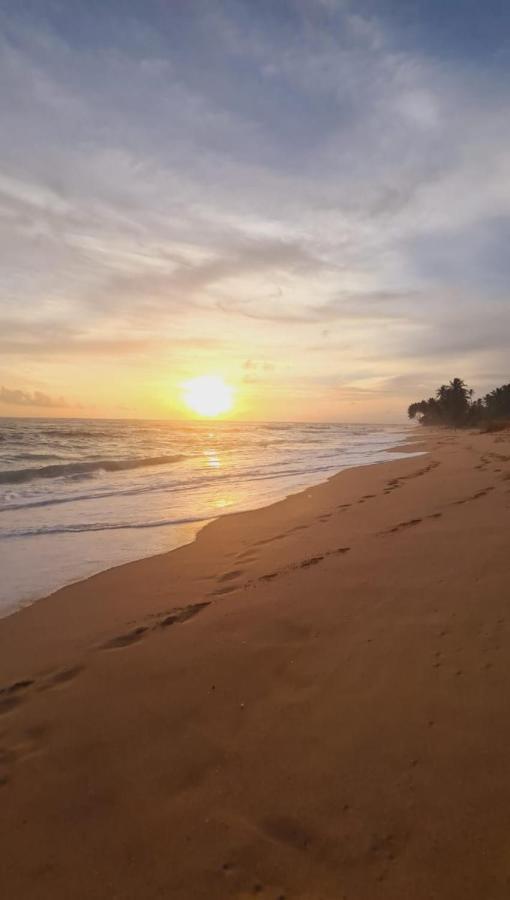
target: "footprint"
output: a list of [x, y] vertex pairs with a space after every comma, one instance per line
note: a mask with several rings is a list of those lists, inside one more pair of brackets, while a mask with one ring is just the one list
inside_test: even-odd
[[30, 679], [26, 679], [24, 680], [20, 680], [4, 688], [0, 689], [0, 695], [6, 693], [11, 694], [27, 688], [31, 686], [34, 682]]
[[321, 562], [324, 558], [324, 556], [315, 556], [317, 557], [312, 557], [304, 560], [299, 564], [299, 568], [304, 568], [316, 565]]
[[15, 682], [1, 689], [0, 690], [0, 715], [7, 714], [21, 704], [23, 697], [23, 692], [33, 685], [33, 680], [29, 679], [23, 679]]
[[480, 498], [487, 495], [490, 491], [494, 490], [494, 486], [488, 486], [488, 487], [479, 491], [472, 495], [465, 498], [462, 498], [456, 501], [453, 501], [451, 505], [461, 505], [466, 503]]
[[276, 571], [259, 576], [258, 581], [270, 581], [280, 576], [303, 568], [307, 568], [318, 564], [326, 558], [330, 556], [344, 554], [350, 550], [350, 547], [340, 547], [325, 553], [325, 554], [307, 558], [297, 563], [291, 565], [281, 570]]
[[422, 520], [421, 518], [412, 519], [401, 523], [387, 530], [379, 533], [382, 534], [387, 534], [399, 532], [399, 531], [419, 524]]
[[2, 715], [10, 712], [18, 706], [19, 706], [22, 701], [20, 696], [15, 695], [8, 695], [4, 696], [0, 696], [0, 715]]
[[234, 585], [226, 587], [220, 588], [214, 591], [210, 592], [210, 596], [220, 596], [231, 593], [237, 591], [241, 589], [241, 585]]
[[216, 580], [221, 583], [231, 580], [240, 576], [243, 574], [243, 570], [233, 570], [226, 573], [221, 576]]
[[240, 561], [251, 562], [257, 559], [258, 555], [254, 553], [253, 549], [248, 549], [237, 555], [236, 558]]
[[122, 635], [119, 635], [101, 645], [101, 649], [116, 649], [123, 648], [139, 641], [148, 630], [147, 626], [141, 626], [133, 630]]
[[268, 544], [282, 539], [286, 537], [288, 533], [283, 533], [277, 535], [270, 538], [263, 539], [259, 541], [256, 542], [255, 546], [260, 546]]
[[71, 681], [83, 670], [83, 666], [79, 665], [60, 670], [51, 675], [44, 685], [40, 686], [43, 690], [65, 684]]
[[[192, 604], [182, 608], [178, 608], [168, 613], [154, 625], [151, 628], [151, 630], [166, 628], [175, 624], [181, 624], [192, 618], [209, 605], [211, 601], [205, 601]], [[148, 626], [140, 626], [128, 632], [115, 637], [101, 645], [101, 649], [117, 649], [126, 647], [141, 640], [149, 629]], [[231, 588], [226, 588], [225, 592]]]
[[198, 614], [203, 609], [210, 605], [210, 601], [205, 601], [199, 603], [193, 604], [171, 613], [161, 620], [156, 627], [161, 628], [165, 628], [171, 625], [183, 623]]

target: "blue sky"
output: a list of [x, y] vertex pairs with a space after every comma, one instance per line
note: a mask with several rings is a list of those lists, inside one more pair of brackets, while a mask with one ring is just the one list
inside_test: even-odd
[[83, 2], [0, 2], [0, 414], [179, 415], [175, 399], [183, 379], [214, 370], [240, 387], [240, 414], [250, 417], [397, 420], [409, 402], [431, 392], [438, 383], [460, 374], [482, 392], [510, 378], [507, 366], [510, 313], [507, 290], [510, 207], [510, 5], [497, 2], [350, 2], [346, 0]]

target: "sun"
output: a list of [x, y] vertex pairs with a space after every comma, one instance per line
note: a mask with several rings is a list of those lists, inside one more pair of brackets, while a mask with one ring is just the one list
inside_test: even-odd
[[233, 405], [233, 388], [224, 381], [220, 376], [212, 375], [206, 375], [192, 378], [184, 384], [184, 403], [196, 414], [207, 417], [214, 417], [229, 411]]

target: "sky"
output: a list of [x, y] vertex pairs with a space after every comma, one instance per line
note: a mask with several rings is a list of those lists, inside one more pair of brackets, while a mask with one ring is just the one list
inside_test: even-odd
[[508, 363], [510, 253], [510, 3], [489, 0], [231, 0], [0, 0], [0, 415], [171, 418], [186, 416], [181, 385], [196, 376], [216, 374], [235, 387], [235, 416], [246, 419], [399, 422], [410, 402], [429, 396], [440, 383], [461, 376], [481, 394], [510, 379]]

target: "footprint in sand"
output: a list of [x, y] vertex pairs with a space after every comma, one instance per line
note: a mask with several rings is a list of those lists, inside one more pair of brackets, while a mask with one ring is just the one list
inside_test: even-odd
[[427, 519], [437, 519], [442, 517], [442, 512], [437, 512], [426, 516], [422, 518], [417, 518], [413, 519], [400, 523], [393, 527], [378, 533], [383, 535], [388, 534], [396, 533], [400, 531], [419, 524], [423, 521]]
[[288, 533], [282, 533], [272, 537], [260, 540], [256, 542], [254, 546], [261, 546], [275, 542], [284, 539]]
[[242, 589], [242, 585], [233, 585], [220, 588], [210, 592], [210, 596], [221, 596], [238, 591]]
[[464, 498], [452, 502], [451, 505], [461, 505], [483, 497], [487, 495], [490, 491], [494, 490], [494, 486], [489, 486], [479, 491], [474, 494]]
[[407, 528], [414, 526], [420, 523], [422, 520], [421, 518], [412, 519], [401, 523], [393, 527], [382, 533], [395, 533]]
[[220, 583], [226, 582], [231, 580], [237, 578], [243, 574], [243, 570], [233, 570], [226, 573], [220, 576], [217, 580]]
[[[225, 573], [216, 579], [218, 584], [227, 583], [235, 579], [239, 579], [245, 572], [241, 569], [237, 569]], [[210, 592], [210, 595], [215, 596], [221, 596], [241, 589], [242, 585], [237, 583], [220, 587]]]
[[241, 562], [249, 562], [253, 561], [259, 557], [255, 550], [253, 546], [249, 546], [243, 551], [242, 551], [236, 555], [235, 559]]
[[324, 555], [319, 556], [311, 557], [302, 561], [299, 565], [299, 568], [305, 568], [316, 565], [324, 560]]
[[192, 618], [208, 606], [210, 605], [210, 601], [203, 601], [174, 611], [160, 620], [156, 627], [159, 628], [165, 628], [174, 624], [180, 624]]
[[14, 695], [10, 696], [0, 697], [0, 715], [2, 715], [11, 712], [15, 708], [22, 702], [20, 697]]
[[149, 629], [149, 626], [140, 626], [126, 633], [114, 637], [101, 645], [100, 649], [121, 649], [138, 642], [150, 631], [158, 630], [166, 628], [175, 624], [181, 624], [192, 618], [208, 606], [210, 605], [210, 601], [204, 601], [179, 608], [177, 608], [169, 612]]
[[101, 649], [118, 649], [123, 648], [139, 641], [148, 630], [147, 626], [141, 626], [126, 633], [113, 638], [101, 645]]
[[15, 709], [25, 700], [28, 689], [32, 687], [37, 691], [43, 691], [63, 685], [74, 679], [84, 668], [80, 665], [59, 670], [48, 675], [39, 681], [32, 679], [19, 680], [4, 688], [0, 689], [0, 715], [8, 713]]
[[80, 664], [66, 669], [59, 670], [54, 673], [41, 685], [39, 689], [49, 689], [66, 684], [73, 680], [84, 668]]
[[296, 563], [279, 570], [259, 576], [258, 581], [270, 581], [278, 577], [300, 569], [307, 568], [318, 564], [328, 557], [347, 553], [350, 549], [350, 547], [340, 547], [325, 553], [325, 554], [307, 558]]
[[404, 482], [424, 475], [436, 468], [441, 464], [437, 461], [432, 460], [429, 465], [405, 476], [401, 476], [390, 480], [387, 484], [384, 493], [389, 493], [393, 490], [402, 487]]
[[24, 692], [35, 683], [30, 679], [25, 679], [23, 680], [19, 680], [1, 689], [0, 690], [0, 715], [4, 714], [9, 712], [21, 704]]

